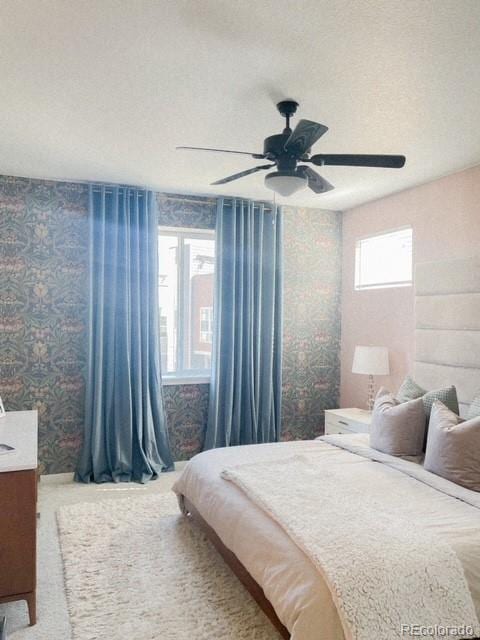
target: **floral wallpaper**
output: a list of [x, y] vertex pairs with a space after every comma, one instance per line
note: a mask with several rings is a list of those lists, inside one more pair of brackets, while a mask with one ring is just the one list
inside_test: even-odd
[[87, 308], [86, 284], [87, 266], [87, 188], [82, 185], [3, 177], [0, 181], [0, 392], [7, 410], [37, 409], [39, 417], [39, 455], [42, 471], [60, 472], [72, 469], [81, 445], [83, 425], [86, 312]]
[[216, 222], [216, 202], [214, 199], [197, 196], [168, 194], [158, 194], [157, 199], [159, 214], [159, 224], [163, 226], [196, 228], [199, 229], [214, 229]]
[[[41, 471], [47, 473], [69, 472], [74, 469], [82, 441], [83, 427], [87, 302], [87, 185], [0, 176], [0, 392], [7, 410], [37, 409], [39, 414], [39, 455]], [[288, 207], [285, 211], [285, 282], [283, 424], [285, 440], [317, 436], [323, 428], [323, 410], [337, 405], [339, 380], [340, 215], [333, 213]], [[164, 386], [165, 405], [174, 459], [187, 459], [202, 449], [208, 404], [208, 384]], [[215, 200], [196, 196], [158, 194], [159, 225], [212, 229], [215, 225]]]
[[286, 440], [313, 438], [323, 433], [324, 423], [324, 409], [338, 408], [340, 377], [341, 228], [341, 214], [315, 209], [284, 207], [284, 320], [283, 355], [282, 438]]
[[209, 395], [209, 384], [191, 384], [189, 385], [172, 385], [164, 386], [164, 401], [167, 417], [170, 441], [174, 460], [187, 460], [202, 450], [207, 420]]

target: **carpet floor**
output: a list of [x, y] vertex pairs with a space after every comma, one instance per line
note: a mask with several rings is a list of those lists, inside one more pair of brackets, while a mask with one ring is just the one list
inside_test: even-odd
[[[8, 631], [8, 640], [74, 640], [68, 609], [62, 558], [60, 552], [56, 513], [62, 507], [86, 502], [103, 506], [107, 503], [124, 500], [127, 495], [132, 501], [143, 500], [149, 497], [161, 497], [169, 494], [172, 485], [180, 474], [176, 472], [162, 474], [159, 479], [146, 485], [130, 483], [121, 484], [85, 485], [73, 482], [70, 474], [42, 477], [39, 487], [39, 501], [38, 506], [40, 514], [38, 533], [38, 564], [37, 597], [38, 621], [34, 627], [29, 627], [26, 604], [22, 602], [13, 602], [0, 605], [0, 616], [7, 615]], [[156, 640], [182, 637], [175, 631], [175, 636], [166, 636], [163, 629], [154, 636], [145, 636], [145, 640], [152, 637]], [[108, 635], [109, 640], [122, 637], [113, 627]], [[255, 630], [248, 640], [258, 640], [264, 637]], [[190, 634], [189, 640], [201, 638], [195, 631]], [[267, 632], [274, 635], [265, 637], [279, 638], [270, 627]], [[223, 636], [211, 635], [212, 640], [219, 640]], [[249, 597], [240, 585], [236, 585], [242, 589], [242, 597]], [[177, 463], [179, 472], [185, 463]], [[236, 577], [230, 574], [230, 579], [236, 583]], [[101, 636], [96, 635], [95, 640], [101, 640]], [[216, 556], [216, 562], [223, 562]], [[90, 627], [89, 634], [94, 630]]]
[[273, 640], [279, 637], [267, 619], [202, 533], [179, 514], [175, 496], [150, 496], [100, 503], [80, 504], [61, 508], [57, 513], [61, 550], [64, 562], [67, 599], [74, 640], [109, 640], [113, 638], [127, 638], [131, 640], [210, 640], [214, 638], [225, 640]]
[[96, 502], [123, 499], [127, 496], [139, 497], [151, 495], [162, 495], [169, 492], [185, 463], [176, 463], [178, 471], [161, 474], [158, 479], [145, 485], [134, 483], [124, 483], [118, 484], [108, 483], [99, 485], [93, 484], [86, 485], [73, 482], [72, 474], [63, 474], [42, 476], [39, 486], [38, 503], [39, 518], [37, 533], [38, 560], [37, 565], [37, 624], [29, 628], [26, 603], [22, 601], [0, 604], [0, 616], [7, 616], [8, 640], [72, 640], [71, 630], [66, 599], [62, 560], [60, 553], [56, 519], [56, 512], [60, 507], [81, 502]]

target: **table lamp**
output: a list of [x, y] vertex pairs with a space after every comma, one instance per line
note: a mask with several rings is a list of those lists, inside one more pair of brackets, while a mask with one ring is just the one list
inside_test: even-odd
[[373, 375], [389, 375], [389, 365], [388, 350], [386, 347], [374, 346], [356, 346], [354, 356], [352, 369], [352, 373], [368, 375], [368, 396], [367, 405], [369, 412], [373, 409], [375, 397], [375, 388]]

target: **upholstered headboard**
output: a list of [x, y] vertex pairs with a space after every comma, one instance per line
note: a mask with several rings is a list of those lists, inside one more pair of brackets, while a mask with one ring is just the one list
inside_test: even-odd
[[417, 263], [415, 275], [415, 304], [416, 308], [415, 351], [415, 366], [414, 375], [417, 382], [426, 389], [433, 389], [452, 384], [456, 386], [462, 415], [472, 400], [480, 391], [480, 256], [475, 258], [423, 263]]

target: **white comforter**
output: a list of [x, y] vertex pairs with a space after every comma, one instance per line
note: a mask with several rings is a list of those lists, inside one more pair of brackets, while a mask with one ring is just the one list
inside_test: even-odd
[[[237, 487], [222, 479], [220, 475], [225, 468], [248, 462], [260, 463], [290, 457], [294, 454], [314, 454], [322, 465], [322, 459], [339, 462], [344, 470], [349, 468], [355, 474], [355, 464], [375, 465], [380, 481], [403, 475], [402, 481], [411, 484], [413, 493], [425, 491], [424, 485], [386, 465], [380, 465], [343, 450], [318, 441], [310, 441], [215, 450], [198, 455], [188, 465], [175, 487], [176, 491], [184, 495], [194, 504], [205, 519], [216, 531], [226, 546], [232, 550], [263, 589], [267, 597], [272, 603], [279, 617], [296, 640], [339, 640], [344, 637], [339, 618], [329, 590], [318, 569], [283, 529]], [[463, 567], [468, 584], [478, 610], [480, 609], [480, 512], [474, 507], [444, 493], [436, 492], [430, 508], [418, 514], [419, 523], [451, 544]], [[342, 552], [342, 541], [346, 536], [348, 522], [331, 523], [338, 537], [338, 551]], [[321, 489], [318, 493], [318, 503], [321, 510]]]

